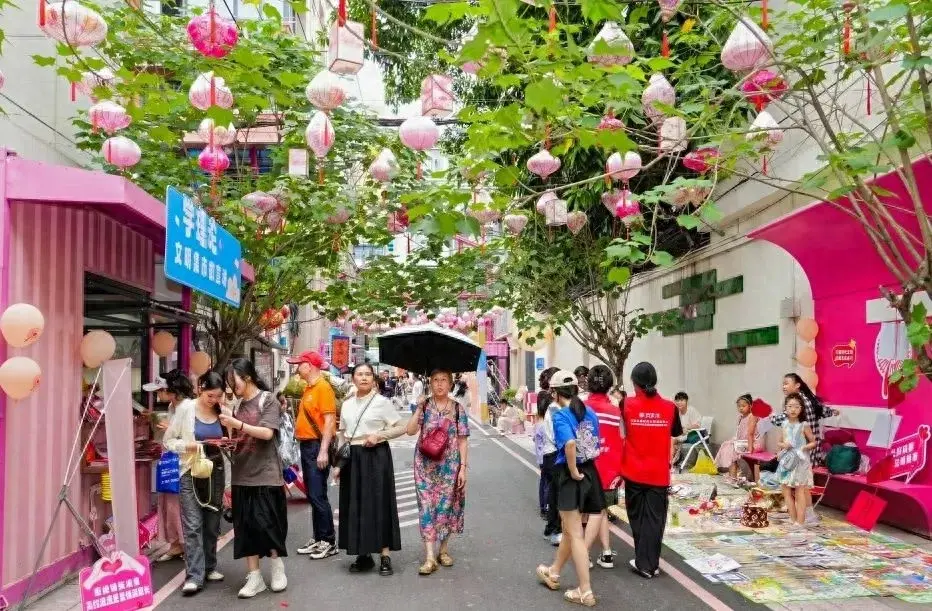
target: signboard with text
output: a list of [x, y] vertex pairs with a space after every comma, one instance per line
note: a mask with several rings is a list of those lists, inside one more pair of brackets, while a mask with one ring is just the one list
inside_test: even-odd
[[127, 611], [144, 608], [152, 605], [154, 595], [149, 561], [144, 555], [132, 556], [123, 552], [117, 552], [106, 558], [101, 558], [92, 566], [82, 570], [79, 576], [81, 604], [82, 611]]
[[188, 196], [169, 186], [166, 197], [166, 242], [164, 272], [167, 278], [236, 307], [240, 306], [241, 290], [241, 264], [242, 252], [240, 242], [222, 227]]
[[921, 425], [915, 433], [894, 441], [889, 448], [889, 454], [893, 459], [894, 463], [890, 478], [906, 477], [907, 483], [926, 466], [928, 441], [930, 437], [930, 425]]
[[331, 350], [330, 361], [331, 365], [342, 370], [349, 366], [350, 358], [350, 338], [346, 336], [333, 336], [331, 339]]

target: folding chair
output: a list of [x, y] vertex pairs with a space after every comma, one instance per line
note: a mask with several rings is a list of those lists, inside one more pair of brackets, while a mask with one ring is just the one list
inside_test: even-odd
[[714, 458], [714, 454], [712, 453], [708, 443], [711, 433], [711, 429], [714, 421], [714, 417], [709, 416], [700, 418], [700, 429], [697, 431], [699, 436], [699, 441], [692, 444], [686, 452], [682, 460], [679, 465], [678, 469], [681, 473], [685, 468], [688, 461], [693, 452], [700, 446], [704, 448], [708, 454], [710, 458]]

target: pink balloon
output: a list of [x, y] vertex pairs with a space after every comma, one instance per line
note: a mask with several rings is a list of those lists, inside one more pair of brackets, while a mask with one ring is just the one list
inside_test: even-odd
[[177, 342], [176, 338], [169, 332], [163, 330], [154, 334], [152, 341], [152, 349], [155, 354], [163, 358], [168, 357], [175, 349]]
[[40, 310], [31, 304], [17, 303], [8, 307], [0, 317], [0, 331], [7, 342], [10, 346], [19, 348], [34, 344], [39, 338], [44, 328], [44, 318]]
[[37, 389], [41, 380], [41, 369], [35, 361], [29, 358], [21, 356], [17, 356], [9, 359], [0, 366], [0, 388], [11, 398], [15, 400], [24, 399]]
[[199, 351], [191, 354], [190, 361], [190, 369], [191, 373], [197, 376], [203, 375], [211, 368], [211, 357], [205, 352]]
[[80, 353], [83, 362], [86, 367], [92, 369], [99, 367], [106, 361], [110, 360], [115, 352], [116, 348], [116, 344], [114, 339], [108, 332], [101, 330], [93, 330], [86, 334], [82, 339], [80, 346]]
[[810, 318], [800, 318], [796, 326], [798, 336], [804, 341], [809, 342], [814, 340], [818, 334], [819, 330], [819, 326], [817, 322]]

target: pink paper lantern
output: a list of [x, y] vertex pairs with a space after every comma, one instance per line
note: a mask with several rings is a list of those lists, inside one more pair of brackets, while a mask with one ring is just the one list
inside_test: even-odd
[[452, 85], [452, 78], [446, 75], [434, 74], [426, 77], [422, 83], [420, 97], [422, 115], [437, 118], [444, 118], [453, 113], [454, 99]]
[[197, 51], [206, 57], [220, 58], [225, 57], [238, 42], [238, 30], [235, 21], [221, 16], [211, 7], [206, 12], [191, 18], [187, 26], [187, 32], [189, 39]]
[[348, 95], [339, 77], [339, 76], [328, 70], [321, 70], [311, 81], [305, 89], [306, 96], [311, 103], [316, 109], [327, 112], [331, 111], [342, 105]]
[[108, 27], [102, 16], [94, 10], [88, 8], [73, 0], [44, 3], [40, 5], [40, 27], [46, 35], [60, 42], [77, 47], [94, 47], [105, 39], [108, 31]]
[[685, 120], [681, 117], [676, 116], [666, 118], [661, 125], [660, 132], [660, 151], [665, 154], [676, 153], [685, 150], [688, 144], [687, 131], [687, 126]]
[[612, 179], [627, 182], [639, 173], [642, 167], [642, 161], [640, 155], [633, 151], [628, 151], [623, 156], [617, 152], [612, 154], [608, 159], [606, 163], [606, 172]]
[[600, 199], [603, 204], [610, 213], [614, 215], [618, 204], [622, 201], [623, 193], [621, 190], [611, 190], [602, 194]]
[[96, 102], [97, 98], [94, 94], [95, 89], [101, 87], [112, 87], [118, 80], [113, 72], [108, 68], [102, 68], [94, 72], [83, 72], [81, 80], [72, 84], [72, 102], [75, 98], [77, 93], [87, 96], [91, 101]]
[[45, 321], [41, 311], [33, 305], [25, 303], [17, 303], [9, 306], [0, 317], [0, 332], [9, 345], [16, 348], [26, 347], [36, 342], [43, 332]]
[[488, 208], [481, 208], [477, 209], [472, 209], [469, 211], [469, 215], [476, 219], [480, 225], [486, 225], [495, 222], [501, 218], [500, 212], [496, 210]]
[[100, 129], [106, 133], [111, 134], [130, 125], [132, 120], [125, 108], [111, 101], [107, 100], [93, 105], [88, 110], [88, 117], [93, 131]]
[[784, 95], [788, 88], [787, 84], [784, 78], [778, 74], [769, 70], [758, 70], [748, 77], [741, 85], [741, 90], [749, 101], [754, 105], [758, 112], [762, 111], [771, 101], [778, 99]]
[[231, 89], [225, 85], [225, 80], [220, 77], [215, 77], [213, 71], [199, 74], [189, 89], [189, 102], [196, 108], [203, 111], [208, 110], [212, 105], [227, 109], [233, 107], [233, 95]]
[[623, 129], [625, 127], [623, 122], [615, 117], [613, 113], [609, 112], [601, 120], [596, 129], [600, 131], [605, 130], [611, 130], [611, 131]]
[[476, 75], [481, 68], [482, 64], [478, 62], [474, 61], [467, 61], [461, 65], [461, 69], [467, 74]]
[[567, 228], [573, 235], [577, 235], [581, 231], [588, 221], [587, 215], [581, 211], [574, 211], [567, 214], [566, 223]]
[[[626, 65], [632, 61], [634, 54], [634, 45], [622, 29], [616, 22], [608, 21], [603, 26], [587, 50], [587, 58], [590, 63], [607, 67], [614, 66]], [[603, 51], [602, 43], [608, 47]]]
[[[415, 151], [425, 151], [431, 149], [436, 143], [439, 137], [439, 129], [432, 119], [428, 117], [420, 116], [418, 117], [412, 117], [404, 121], [399, 128], [399, 137], [401, 141], [406, 147]], [[418, 159], [417, 166], [417, 177], [421, 177], [422, 168], [420, 159]]]
[[623, 189], [621, 200], [617, 205], [615, 211], [615, 216], [619, 218], [627, 226], [633, 224], [641, 214], [640, 204], [635, 195], [628, 191]]
[[369, 172], [373, 179], [379, 182], [385, 183], [389, 182], [397, 175], [399, 168], [396, 158], [390, 149], [384, 148], [369, 167]]
[[518, 235], [523, 231], [527, 224], [529, 219], [526, 215], [518, 213], [512, 214], [505, 215], [503, 222], [507, 230], [514, 235]]
[[668, 22], [677, 12], [683, 0], [657, 0], [660, 8], [661, 18], [664, 23]]
[[720, 157], [720, 150], [716, 147], [701, 147], [685, 155], [682, 162], [685, 167], [700, 174], [704, 174], [710, 169], [716, 166]]
[[546, 214], [546, 210], [548, 205], [551, 201], [559, 200], [559, 198], [555, 192], [551, 190], [548, 190], [543, 193], [538, 200], [535, 208], [538, 213], [543, 215]]
[[242, 200], [246, 214], [254, 220], [258, 220], [279, 206], [279, 202], [277, 198], [263, 191], [255, 191], [244, 196]]
[[654, 125], [658, 125], [663, 122], [665, 115], [663, 111], [655, 107], [655, 103], [661, 103], [668, 106], [675, 106], [676, 98], [675, 91], [667, 79], [661, 73], [656, 73], [651, 76], [649, 84], [645, 89], [642, 95], [642, 105], [646, 116]]
[[551, 175], [558, 171], [562, 165], [560, 159], [553, 156], [547, 149], [543, 149], [527, 160], [527, 167], [529, 171], [545, 180]]
[[198, 165], [204, 171], [216, 177], [220, 175], [228, 169], [230, 165], [230, 160], [227, 154], [221, 147], [215, 146], [207, 146], [201, 152], [198, 157]]
[[230, 146], [235, 142], [236, 136], [236, 128], [231, 123], [227, 127], [216, 125], [213, 119], [209, 118], [205, 118], [200, 122], [197, 132], [199, 138], [209, 145], [214, 146]]
[[567, 224], [568, 214], [566, 201], [558, 198], [547, 200], [544, 206], [544, 215], [547, 226], [551, 227], [565, 225]]
[[722, 48], [721, 55], [721, 62], [727, 69], [740, 73], [745, 73], [763, 66], [771, 60], [773, 49], [772, 42], [766, 33], [747, 17], [741, 17], [738, 21]]
[[332, 124], [328, 116], [323, 111], [317, 111], [312, 118], [307, 127], [305, 133], [306, 142], [315, 155], [319, 160], [324, 158], [329, 152], [335, 141], [335, 135]]
[[115, 136], [107, 139], [103, 144], [101, 150], [101, 154], [106, 162], [119, 168], [124, 170], [137, 164], [141, 159], [141, 148], [132, 140], [123, 136]]
[[41, 380], [41, 369], [35, 361], [29, 358], [21, 356], [16, 356], [9, 359], [0, 366], [0, 387], [11, 399], [18, 400], [24, 399], [34, 392], [39, 387]]
[[765, 110], [759, 113], [755, 119], [746, 135], [746, 139], [751, 142], [756, 142], [760, 143], [762, 149], [766, 151], [772, 150], [782, 142], [784, 136], [784, 132], [770, 113]]
[[363, 25], [357, 22], [345, 20], [345, 16], [337, 19], [330, 31], [328, 54], [328, 67], [331, 72], [343, 75], [356, 75], [364, 65], [364, 42]]
[[340, 207], [332, 214], [327, 217], [326, 220], [329, 224], [342, 224], [346, 222], [351, 216], [349, 210], [344, 207]]

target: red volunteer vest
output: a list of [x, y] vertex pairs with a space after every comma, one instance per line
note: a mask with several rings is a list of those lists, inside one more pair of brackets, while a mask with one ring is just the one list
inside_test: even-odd
[[595, 466], [599, 474], [603, 489], [609, 489], [614, 481], [621, 476], [622, 448], [623, 441], [620, 430], [621, 413], [619, 408], [612, 403], [608, 395], [592, 393], [585, 402], [595, 413], [599, 422], [600, 452], [595, 461]]
[[645, 485], [662, 486], [670, 486], [670, 465], [672, 437], [671, 433], [676, 411], [674, 403], [659, 396], [647, 397], [640, 390], [636, 390], [635, 396], [627, 398], [624, 403], [623, 417], [626, 433], [622, 464], [622, 472], [625, 478]]

